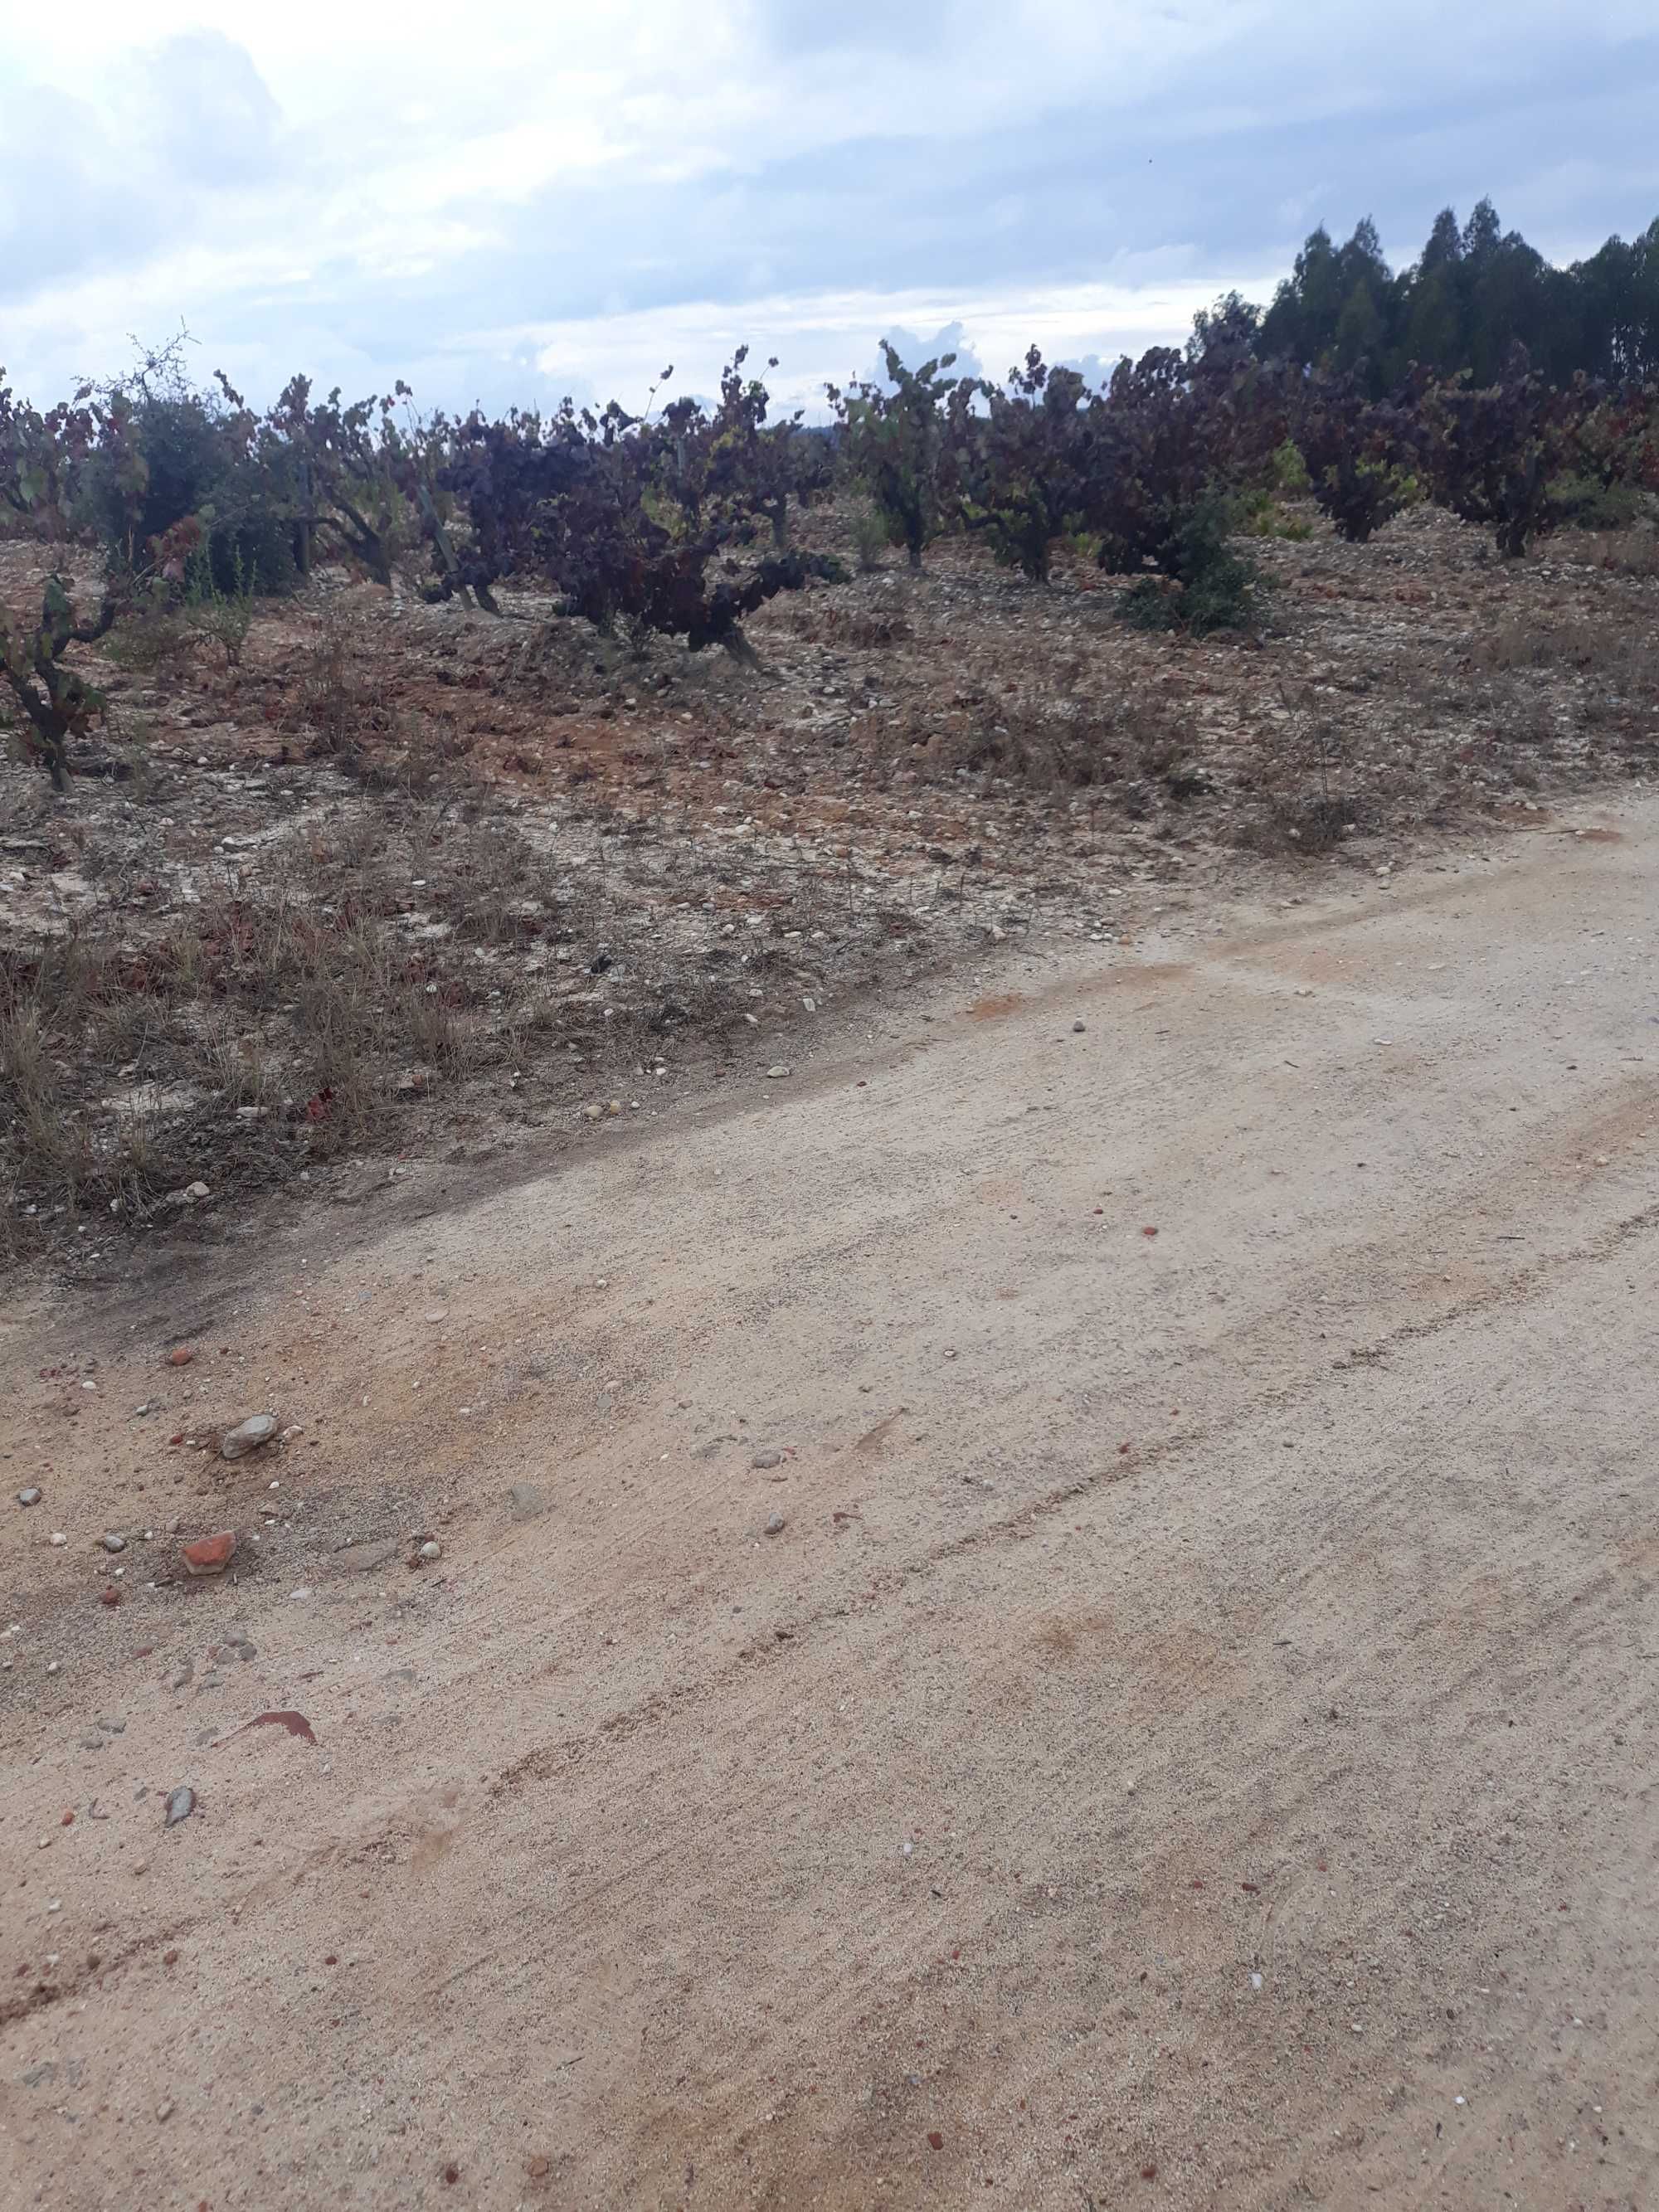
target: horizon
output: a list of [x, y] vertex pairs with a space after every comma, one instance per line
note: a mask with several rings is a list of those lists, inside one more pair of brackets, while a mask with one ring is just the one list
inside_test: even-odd
[[[246, 22], [221, 1], [157, 0], [141, 37], [108, 0], [91, 0], [92, 64], [0, 33], [15, 90], [0, 165], [0, 357], [16, 390], [46, 405], [87, 374], [104, 379], [185, 325], [194, 381], [221, 368], [260, 406], [297, 370], [352, 398], [407, 380], [422, 412], [617, 399], [636, 407], [671, 360], [674, 393], [712, 393], [722, 363], [745, 343], [780, 406], [823, 415], [823, 385], [872, 372], [885, 335], [913, 360], [957, 332], [965, 367], [997, 379], [1035, 342], [1048, 359], [1098, 365], [1187, 337], [1194, 312], [1232, 289], [1264, 307], [1316, 223], [1341, 239], [1370, 214], [1396, 268], [1415, 259], [1437, 210], [1491, 197], [1503, 219], [1558, 264], [1644, 228], [1659, 207], [1659, 171], [1644, 122], [1659, 85], [1659, 38], [1646, 9], [1613, 0], [1588, 27], [1538, 3], [1473, 8], [1454, 22], [1411, 0], [1386, 25], [1328, 22], [1304, 0], [1179, 0], [1158, 11], [1040, 0], [988, 16], [958, 0], [916, 0], [902, 19], [857, 0], [826, 27], [798, 0], [712, 0], [691, 41], [664, 0], [624, 0], [604, 12], [511, 5], [453, 52], [444, 15], [416, 0], [395, 52], [369, 11], [300, 0], [278, 25]], [[1425, 92], [1418, 58], [1432, 32], [1437, 74]]]

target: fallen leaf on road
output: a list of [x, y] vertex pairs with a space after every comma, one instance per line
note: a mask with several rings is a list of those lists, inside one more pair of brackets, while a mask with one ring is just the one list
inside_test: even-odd
[[310, 1723], [304, 1716], [295, 1711], [282, 1710], [262, 1712], [218, 1741], [213, 1747], [218, 1748], [241, 1735], [265, 1724], [276, 1724], [284, 1728], [292, 1735], [315, 1745], [316, 1739]]

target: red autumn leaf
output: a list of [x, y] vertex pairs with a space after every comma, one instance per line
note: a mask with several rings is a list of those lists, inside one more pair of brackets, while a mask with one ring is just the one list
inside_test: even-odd
[[216, 1748], [247, 1731], [269, 1724], [281, 1725], [292, 1735], [314, 1744], [316, 1740], [310, 1723], [302, 1714], [292, 1710], [265, 1711], [220, 1740]]

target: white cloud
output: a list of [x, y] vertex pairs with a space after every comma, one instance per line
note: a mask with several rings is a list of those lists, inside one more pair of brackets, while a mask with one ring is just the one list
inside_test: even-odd
[[273, 392], [295, 366], [366, 389], [406, 373], [434, 405], [507, 393], [504, 379], [547, 374], [624, 392], [677, 349], [705, 382], [738, 338], [781, 354], [794, 392], [870, 361], [882, 327], [963, 325], [998, 371], [1026, 348], [1103, 353], [1182, 336], [1193, 308], [1232, 284], [1264, 296], [1306, 227], [1375, 213], [1391, 246], [1409, 255], [1438, 204], [1491, 192], [1547, 251], [1568, 252], [1650, 220], [1659, 186], [1650, 125], [1659, 46], [1650, 0], [1606, 0], [1570, 16], [1555, 0], [1401, 0], [1388, 12], [1310, 0], [507, 0], [459, 18], [447, 0], [404, 0], [394, 22], [363, 0], [295, 0], [258, 12], [222, 0], [80, 0], [74, 41], [46, 42], [22, 9], [0, 19], [8, 135], [0, 143], [0, 312], [13, 380], [43, 393], [80, 369], [118, 367], [131, 330], [153, 339], [186, 319], [208, 364], [234, 363], [253, 392]]

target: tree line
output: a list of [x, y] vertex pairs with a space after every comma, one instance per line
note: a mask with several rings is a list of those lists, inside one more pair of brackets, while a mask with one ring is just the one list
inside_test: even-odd
[[[1644, 380], [1659, 374], [1659, 219], [1631, 242], [1613, 235], [1594, 255], [1564, 267], [1553, 265], [1516, 230], [1504, 231], [1491, 199], [1482, 198], [1462, 225], [1451, 207], [1437, 215], [1419, 258], [1399, 271], [1389, 267], [1375, 224], [1367, 217], [1340, 246], [1322, 226], [1312, 231], [1265, 311], [1231, 294], [1215, 310], [1247, 329], [1259, 357], [1341, 369], [1361, 376], [1371, 397], [1379, 397], [1418, 366], [1447, 376], [1467, 371], [1477, 386], [1495, 380], [1517, 343], [1547, 379], [1562, 384], [1578, 373], [1597, 379]], [[1197, 334], [1200, 345], [1210, 316], [1200, 315]]]

